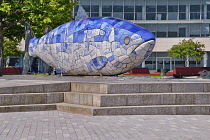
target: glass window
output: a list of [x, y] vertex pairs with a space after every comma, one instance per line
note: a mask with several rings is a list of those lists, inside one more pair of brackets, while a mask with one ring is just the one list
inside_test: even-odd
[[179, 27], [179, 37], [186, 37], [186, 27]]
[[178, 18], [178, 12], [169, 12], [168, 15], [168, 20], [177, 20]]
[[135, 12], [142, 12], [142, 6], [135, 6]]
[[157, 27], [157, 37], [167, 37], [167, 24], [163, 25], [165, 24], [158, 24]]
[[178, 37], [178, 28], [177, 24], [169, 24], [168, 27], [168, 37]]
[[167, 7], [164, 5], [158, 5], [157, 8], [157, 12], [167, 12]]
[[147, 24], [145, 28], [149, 31], [153, 33], [155, 36], [156, 34], [157, 29], [156, 26], [157, 28], [156, 24]]
[[158, 13], [157, 15], [157, 19], [160, 20], [166, 20], [167, 16], [167, 13]]
[[135, 20], [142, 20], [142, 6], [135, 6]]
[[99, 5], [91, 5], [91, 12], [99, 12]]
[[123, 6], [118, 5], [114, 5], [113, 7], [113, 11], [116, 12], [123, 12]]
[[105, 17], [111, 17], [112, 16], [111, 13], [102, 13], [102, 16]]
[[112, 6], [110, 5], [103, 5], [102, 8], [102, 12], [112, 12]]
[[209, 37], [210, 35], [209, 36], [210, 31], [209, 33], [209, 28], [210, 24], [202, 24], [201, 29], [201, 37]]
[[210, 5], [207, 5], [207, 19], [210, 19]]
[[90, 12], [90, 5], [82, 5], [82, 6], [86, 12]]
[[200, 24], [190, 24], [190, 31], [189, 29], [190, 33], [190, 37], [200, 37]]
[[124, 13], [124, 19], [129, 20], [134, 20], [134, 14], [132, 13]]
[[168, 8], [168, 12], [178, 12], [178, 5], [169, 5]]
[[124, 6], [124, 12], [134, 12], [134, 6]]
[[156, 20], [156, 13], [146, 13], [146, 20]]
[[186, 12], [186, 5], [179, 5], [179, 12]]
[[91, 13], [91, 17], [99, 17], [99, 13]]
[[200, 5], [190, 5], [190, 12], [200, 12]]
[[142, 20], [142, 13], [135, 13], [135, 20]]
[[146, 12], [156, 12], [156, 6], [146, 6]]
[[200, 13], [190, 13], [190, 19], [200, 19]]
[[186, 18], [186, 13], [179, 13], [179, 19], [181, 20], [185, 20]]
[[114, 12], [113, 15], [114, 17], [123, 19], [123, 13], [121, 12]]

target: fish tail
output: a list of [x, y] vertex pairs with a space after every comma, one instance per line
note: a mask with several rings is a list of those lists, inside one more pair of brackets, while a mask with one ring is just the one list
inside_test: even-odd
[[34, 58], [32, 57], [30, 57], [29, 52], [29, 45], [30, 39], [34, 38], [34, 34], [30, 26], [27, 22], [24, 23], [25, 33], [25, 52], [23, 62], [23, 68], [22, 75], [26, 75], [28, 73], [29, 69], [31, 66]]

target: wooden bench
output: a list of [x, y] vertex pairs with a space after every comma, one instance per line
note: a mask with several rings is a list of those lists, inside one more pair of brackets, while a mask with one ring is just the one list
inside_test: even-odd
[[174, 72], [167, 72], [166, 75], [169, 76], [174, 76], [176, 78], [182, 78], [184, 76], [199, 76], [199, 72], [205, 70], [210, 71], [210, 67], [175, 67], [173, 71]]
[[129, 74], [150, 74], [149, 69], [147, 68], [135, 68], [131, 70], [130, 69]]
[[3, 74], [6, 75], [21, 75], [22, 73], [23, 68], [21, 67], [7, 67], [9, 68], [5, 67], [3, 69]]

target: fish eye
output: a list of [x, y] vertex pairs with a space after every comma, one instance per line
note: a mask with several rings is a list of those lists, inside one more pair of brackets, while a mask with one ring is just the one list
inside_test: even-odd
[[129, 37], [125, 37], [124, 42], [127, 46], [128, 45], [130, 41], [130, 38]]

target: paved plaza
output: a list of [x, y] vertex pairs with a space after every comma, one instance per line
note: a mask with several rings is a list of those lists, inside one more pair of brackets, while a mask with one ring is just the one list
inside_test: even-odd
[[[0, 113], [0, 140], [210, 140], [210, 115], [138, 115], [116, 116], [87, 116], [57, 111], [38, 111], [36, 112], [22, 112]], [[0, 77], [0, 87], [16, 86], [36, 84], [53, 83], [67, 81], [90, 81], [91, 78], [93, 82], [139, 82], [143, 81], [154, 82], [167, 82], [172, 80], [167, 79], [153, 78], [153, 79], [134, 77], [73, 77], [41, 76], [13, 76], [11, 77]], [[178, 82], [205, 82], [210, 80], [208, 79], [204, 80], [200, 79], [178, 79]], [[177, 83], [177, 80], [173, 81]]]
[[38, 112], [24, 112], [4, 113], [0, 113], [0, 139], [3, 140], [210, 140], [210, 116], [182, 116], [176, 115], [172, 116], [162, 115], [144, 116], [146, 115], [120, 116], [98, 116], [96, 117], [80, 115], [57, 111], [42, 111]]

